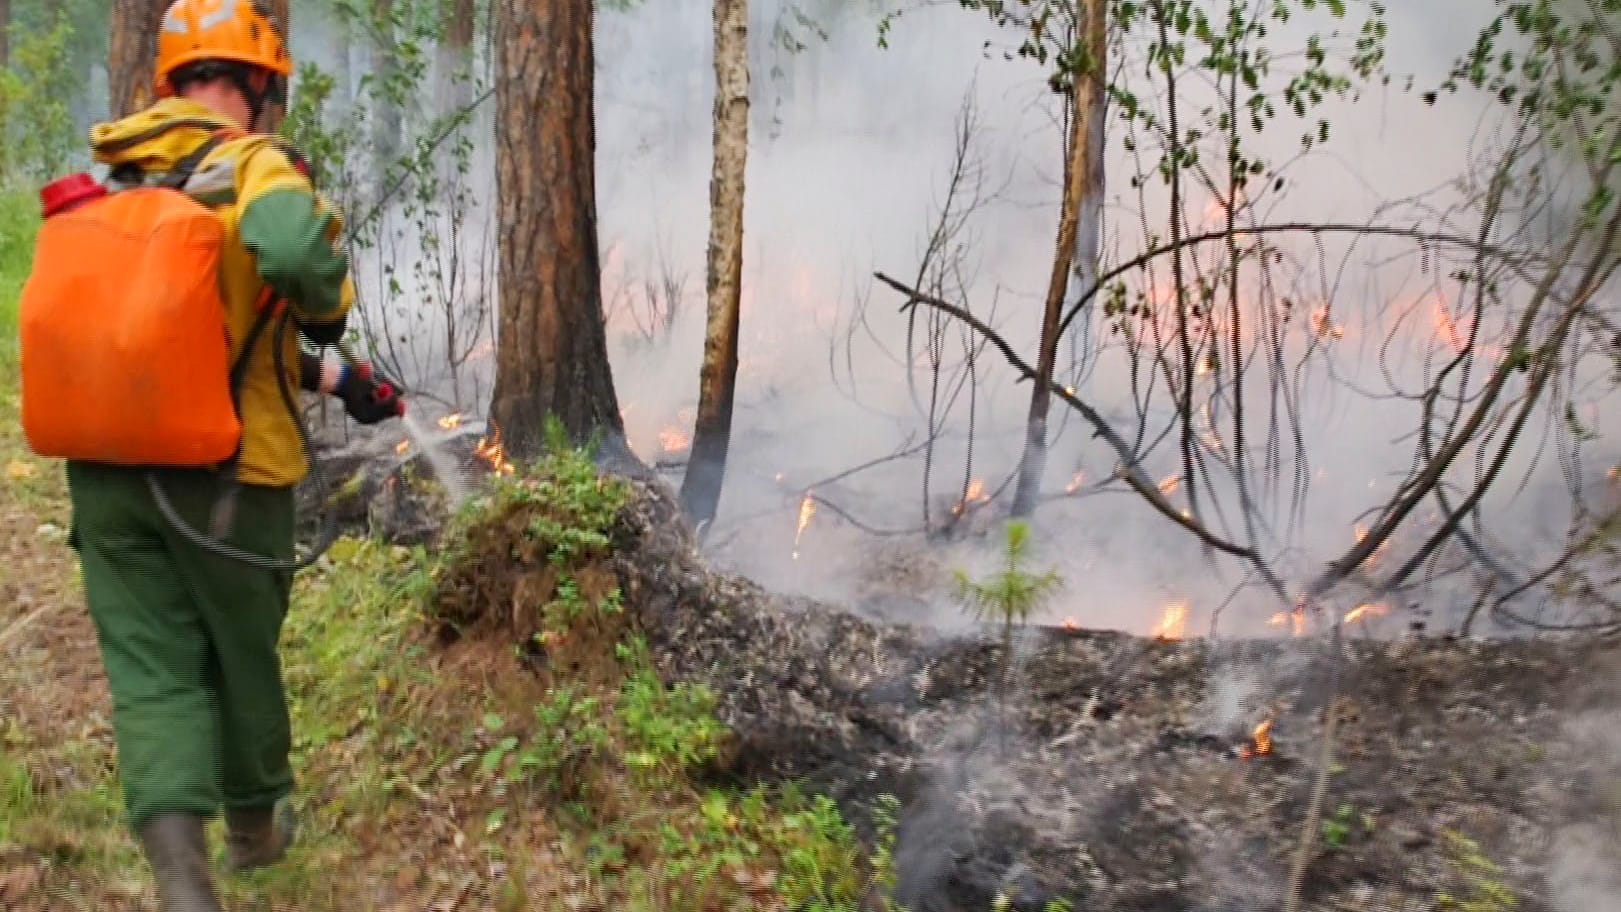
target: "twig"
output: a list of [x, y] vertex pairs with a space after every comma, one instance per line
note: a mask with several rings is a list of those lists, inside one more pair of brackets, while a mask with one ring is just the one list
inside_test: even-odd
[[[1128, 444], [1098, 411], [1053, 379], [1048, 383], [1054, 394], [1080, 413], [1115, 451], [1120, 461], [1116, 474], [1164, 516], [1195, 535], [1201, 542], [1214, 549], [1249, 561], [1278, 598], [1292, 604], [1282, 582], [1257, 552], [1221, 537], [1190, 516], [1184, 516], [1159, 490], [1155, 482], [1144, 474], [1137, 458]], [[1038, 375], [1035, 369], [1022, 359], [996, 330], [968, 311], [910, 287], [882, 273], [875, 273], [875, 278], [908, 297], [902, 310], [921, 303], [942, 311], [967, 324], [998, 349], [1006, 361], [1026, 379], [1035, 380]]]
[[1295, 855], [1285, 896], [1283, 912], [1299, 912], [1303, 883], [1315, 843], [1334, 755], [1334, 741], [1337, 727], [1343, 657], [1341, 653], [1341, 625], [1337, 619], [1332, 630], [1333, 669], [1329, 697], [1319, 744], [1318, 769], [1311, 796], [1302, 825], [1299, 845]]
[[0, 648], [5, 647], [11, 639], [19, 634], [41, 616], [59, 607], [61, 602], [44, 604], [13, 622], [0, 634]]

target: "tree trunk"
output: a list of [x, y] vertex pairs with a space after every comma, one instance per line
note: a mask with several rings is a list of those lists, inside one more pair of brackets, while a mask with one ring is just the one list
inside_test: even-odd
[[714, 41], [715, 97], [713, 117], [713, 164], [711, 187], [711, 221], [707, 259], [707, 328], [693, 443], [681, 494], [684, 507], [695, 526], [701, 529], [715, 516], [723, 482], [733, 415], [738, 358], [744, 205], [749, 111], [748, 0], [714, 0]]
[[595, 191], [593, 0], [497, 0], [496, 128], [500, 317], [496, 381], [490, 412], [514, 458], [532, 458], [542, 451], [545, 419], [556, 417], [577, 442], [601, 430], [604, 445], [616, 454], [623, 451], [622, 425], [608, 361], [601, 298]]
[[[1088, 186], [1094, 170], [1101, 176], [1101, 149], [1093, 150], [1094, 120], [1099, 118], [1103, 92], [1106, 15], [1103, 0], [1093, 0], [1087, 6], [1084, 21], [1077, 24], [1077, 36], [1089, 50], [1087, 71], [1074, 74], [1070, 103], [1069, 131], [1058, 235], [1043, 317], [1039, 353], [1027, 424], [1027, 438], [1011, 513], [1015, 516], [1028, 516], [1033, 510], [1039, 494], [1046, 458], [1047, 421], [1051, 397], [1050, 386], [1055, 367], [1060, 318], [1072, 268], [1076, 262], [1083, 198], [1101, 196], [1102, 185]], [[1089, 225], [1087, 235], [1096, 249], [1097, 228]], [[1098, 204], [1087, 207], [1094, 215], [1100, 212]], [[1099, 163], [1096, 169], [1090, 166], [1095, 156]]]
[[370, 100], [373, 110], [372, 141], [377, 173], [381, 176], [398, 155], [401, 130], [401, 109], [386, 89], [397, 73], [396, 49], [393, 16], [393, 0], [374, 0], [372, 25], [376, 31], [372, 47], [371, 74], [382, 90], [374, 92]]
[[438, 113], [442, 116], [454, 115], [467, 107], [472, 101], [472, 47], [475, 36], [476, 14], [473, 0], [450, 0], [449, 16], [445, 23], [443, 38], [437, 50], [437, 89]]
[[[291, 34], [289, 0], [270, 0], [269, 8], [272, 18], [278, 29], [284, 44], [289, 44]], [[260, 132], [269, 133], [278, 132], [286, 116], [287, 106], [285, 102], [278, 105], [268, 105], [257, 128]]]
[[153, 100], [153, 78], [157, 36], [162, 18], [169, 4], [168, 0], [112, 0], [108, 64], [108, 79], [111, 114], [115, 117], [122, 117], [147, 107]]

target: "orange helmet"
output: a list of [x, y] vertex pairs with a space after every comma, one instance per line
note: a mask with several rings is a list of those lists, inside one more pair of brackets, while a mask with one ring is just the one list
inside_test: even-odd
[[174, 94], [170, 77], [177, 69], [202, 61], [232, 62], [260, 68], [284, 79], [291, 75], [292, 64], [276, 23], [256, 0], [175, 0], [162, 20], [158, 38], [154, 88], [160, 98]]

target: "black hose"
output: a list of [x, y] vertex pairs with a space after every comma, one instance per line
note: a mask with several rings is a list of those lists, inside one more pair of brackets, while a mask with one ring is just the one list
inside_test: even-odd
[[[155, 473], [147, 472], [146, 477], [148, 487], [163, 517], [181, 537], [197, 547], [219, 556], [238, 561], [254, 568], [272, 571], [295, 572], [313, 565], [338, 538], [338, 530], [330, 510], [322, 510], [321, 534], [312, 549], [306, 555], [288, 560], [273, 558], [235, 546], [205, 534], [192, 526], [179, 514], [163, 489]], [[283, 310], [272, 336], [273, 361], [280, 397], [299, 436], [317, 491], [326, 491], [325, 479], [309, 432], [300, 415], [294, 395], [288, 386], [285, 367], [284, 342], [290, 321], [290, 312]], [[248, 351], [242, 356], [245, 362]]]

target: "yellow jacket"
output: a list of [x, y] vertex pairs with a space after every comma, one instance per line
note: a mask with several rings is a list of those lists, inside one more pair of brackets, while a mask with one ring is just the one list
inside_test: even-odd
[[[242, 347], [257, 317], [257, 304], [267, 283], [289, 305], [295, 323], [325, 341], [337, 341], [353, 299], [353, 286], [340, 241], [342, 219], [269, 135], [248, 135], [218, 144], [203, 160], [185, 190], [217, 211], [225, 226], [227, 239], [220, 276], [233, 362], [242, 357]], [[281, 379], [296, 404], [298, 395], [298, 344], [292, 325], [277, 339], [275, 322], [265, 328], [249, 353], [240, 395], [243, 436], [238, 473], [242, 483], [281, 487], [297, 483], [308, 469], [294, 421], [284, 403], [274, 367], [274, 344], [282, 347], [285, 374]], [[115, 176], [132, 169], [149, 176], [168, 172], [222, 129], [240, 129], [228, 119], [189, 99], [168, 98], [130, 117], [92, 127], [91, 144], [96, 160], [113, 168]]]

